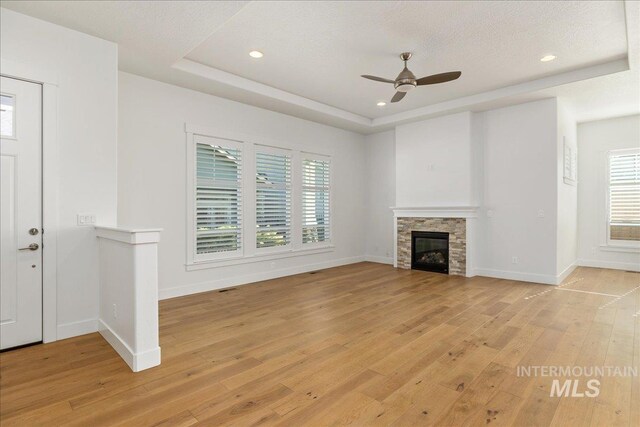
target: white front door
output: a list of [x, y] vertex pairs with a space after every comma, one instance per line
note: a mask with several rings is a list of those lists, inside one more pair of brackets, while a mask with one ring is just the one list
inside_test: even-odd
[[41, 172], [42, 110], [42, 86], [37, 84], [0, 76], [0, 229], [1, 246], [0, 253], [0, 349], [4, 349], [42, 341], [42, 176]]

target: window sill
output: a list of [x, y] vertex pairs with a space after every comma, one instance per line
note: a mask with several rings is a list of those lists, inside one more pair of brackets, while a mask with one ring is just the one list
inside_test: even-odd
[[603, 251], [615, 252], [636, 253], [640, 253], [640, 245], [600, 245], [599, 248]]
[[255, 254], [250, 256], [213, 260], [201, 261], [185, 264], [186, 271], [193, 271], [221, 267], [239, 265], [250, 263], [267, 261], [286, 258], [324, 253], [335, 251], [335, 246], [331, 244], [316, 246], [312, 248], [292, 249], [280, 252], [271, 252], [263, 254]]

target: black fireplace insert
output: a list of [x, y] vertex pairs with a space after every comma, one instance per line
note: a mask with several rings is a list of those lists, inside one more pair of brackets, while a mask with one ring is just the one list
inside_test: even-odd
[[421, 270], [448, 274], [449, 270], [449, 233], [443, 232], [434, 232], [412, 231], [411, 250], [411, 268]]

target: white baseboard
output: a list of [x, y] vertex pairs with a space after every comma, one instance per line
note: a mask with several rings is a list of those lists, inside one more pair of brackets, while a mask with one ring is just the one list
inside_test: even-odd
[[134, 353], [127, 343], [106, 324], [103, 320], [99, 320], [99, 332], [103, 337], [116, 351], [132, 370], [134, 372], [138, 372], [159, 365], [161, 360], [161, 352], [160, 347], [148, 350], [144, 352]]
[[575, 269], [578, 266], [576, 262], [574, 262], [571, 264], [556, 277], [556, 283], [554, 284], [561, 284]]
[[57, 340], [60, 340], [77, 336], [97, 332], [98, 330], [98, 319], [87, 319], [80, 321], [63, 324], [57, 326]]
[[365, 255], [364, 258], [365, 261], [377, 263], [393, 265], [393, 258], [391, 257], [386, 257], [370, 255]]
[[475, 268], [474, 275], [503, 279], [521, 281], [543, 284], [556, 285], [557, 283], [557, 277], [553, 275], [549, 275], [533, 273], [500, 270], [480, 268]]
[[197, 283], [183, 286], [164, 289], [159, 289], [159, 300], [172, 298], [204, 292], [241, 285], [266, 280], [322, 269], [361, 262], [366, 260], [364, 256], [358, 256], [356, 257], [345, 258], [312, 264], [308, 264], [270, 271], [265, 271], [248, 275], [230, 278], [225, 278], [217, 280]]
[[580, 259], [577, 261], [577, 265], [587, 267], [603, 268], [608, 269], [624, 270], [640, 272], [640, 264], [624, 262], [608, 261], [596, 260]]

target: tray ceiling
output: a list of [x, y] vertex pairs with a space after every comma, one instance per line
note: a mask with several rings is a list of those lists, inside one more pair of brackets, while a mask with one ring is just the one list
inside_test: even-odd
[[[1, 6], [118, 43], [121, 70], [304, 118], [367, 133], [407, 121], [463, 109], [478, 109], [547, 96], [569, 95], [589, 102], [590, 108], [603, 103], [608, 87], [604, 83], [618, 85], [610, 92], [636, 111], [637, 74], [632, 53], [637, 51], [637, 40], [629, 40], [630, 35], [638, 36], [638, 5], [634, 2], [612, 1], [548, 1], [532, 2], [510, 1], [440, 1], [418, 2], [393, 1], [351, 2], [250, 2], [220, 1], [216, 2], [172, 1], [150, 2], [2, 1]], [[394, 79], [403, 66], [397, 55], [404, 50], [414, 52], [408, 67], [419, 77], [451, 70], [463, 71], [462, 78], [453, 82], [415, 89], [398, 104], [388, 103], [394, 92], [392, 85], [365, 80], [359, 76], [367, 73]], [[247, 54], [252, 50], [262, 51], [265, 57], [255, 60]], [[558, 56], [554, 62], [539, 62], [546, 53]], [[578, 81], [582, 90], [563, 90]], [[387, 101], [385, 108], [376, 106], [377, 101]], [[585, 89], [592, 95], [580, 98]]]
[[[251, 2], [185, 57], [191, 60], [360, 115], [373, 118], [412, 109], [625, 57], [627, 48], [623, 2], [514, 2], [451, 2], [375, 2]], [[389, 101], [395, 92], [392, 85], [367, 81], [360, 74], [372, 74], [393, 79], [403, 69], [398, 54], [404, 51], [414, 52], [408, 67], [419, 77], [452, 70], [462, 70], [463, 76], [455, 82], [420, 88], [410, 93], [399, 103], [380, 108], [376, 106], [377, 100]], [[248, 52], [254, 49], [262, 51], [265, 55], [260, 61], [249, 57]], [[546, 54], [555, 54], [559, 59], [545, 63], [539, 59]]]

